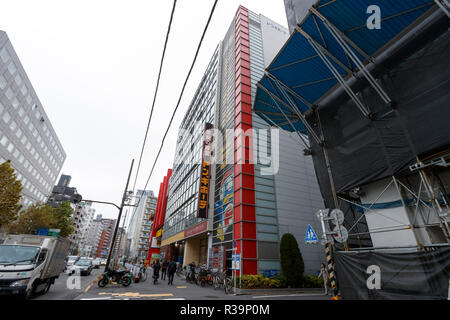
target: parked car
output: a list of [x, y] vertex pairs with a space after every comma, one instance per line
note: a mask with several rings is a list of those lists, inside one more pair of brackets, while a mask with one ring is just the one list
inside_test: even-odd
[[80, 258], [72, 267], [72, 271], [70, 274], [79, 272], [81, 276], [85, 275], [87, 276], [91, 274], [93, 267], [92, 261], [86, 258]]
[[95, 258], [97, 259], [93, 259], [92, 262], [93, 266], [95, 269], [99, 269], [101, 264], [101, 259], [99, 258]]
[[66, 269], [67, 269], [75, 264], [80, 258], [79, 256], [68, 256], [67, 258]]

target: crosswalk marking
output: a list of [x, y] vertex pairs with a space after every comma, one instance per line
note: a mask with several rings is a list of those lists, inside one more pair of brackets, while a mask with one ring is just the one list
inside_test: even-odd
[[132, 292], [118, 293], [114, 293], [100, 292], [102, 293], [98, 293], [98, 295], [109, 295], [119, 297], [131, 297], [135, 298], [148, 297], [171, 297], [174, 295], [170, 293], [164, 294], [141, 294], [137, 292]]

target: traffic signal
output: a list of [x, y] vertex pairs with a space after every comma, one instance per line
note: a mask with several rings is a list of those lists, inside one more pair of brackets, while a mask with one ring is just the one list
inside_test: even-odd
[[81, 202], [82, 200], [82, 196], [79, 194], [77, 194], [73, 196], [72, 199], [72, 203], [76, 204]]

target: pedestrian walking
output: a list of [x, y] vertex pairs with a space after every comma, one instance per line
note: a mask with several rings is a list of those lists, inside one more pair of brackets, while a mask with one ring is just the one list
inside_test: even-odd
[[171, 259], [171, 260], [168, 264], [167, 270], [168, 274], [168, 283], [169, 285], [173, 285], [173, 281], [174, 275], [177, 269], [177, 266], [174, 260], [175, 259]]
[[324, 263], [322, 263], [320, 272], [318, 276], [319, 278], [322, 277], [324, 282], [324, 287], [325, 291], [324, 294], [327, 295], [328, 295], [329, 280], [329, 276], [328, 272]]
[[159, 277], [159, 272], [161, 268], [161, 266], [159, 260], [160, 259], [156, 259], [152, 266], [153, 272], [154, 285], [155, 283], [156, 285], [157, 280]]
[[166, 259], [163, 259], [163, 261], [161, 265], [161, 280], [165, 280], [168, 266], [168, 263]]

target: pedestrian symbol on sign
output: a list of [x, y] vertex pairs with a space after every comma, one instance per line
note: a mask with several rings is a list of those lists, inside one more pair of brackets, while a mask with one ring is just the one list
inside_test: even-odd
[[311, 225], [308, 225], [308, 226], [305, 238], [305, 243], [310, 244], [317, 243], [318, 241], [317, 235], [315, 233]]

